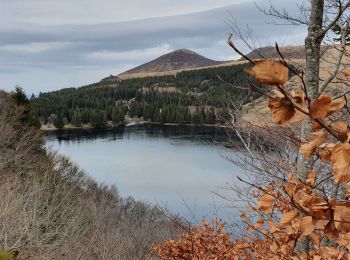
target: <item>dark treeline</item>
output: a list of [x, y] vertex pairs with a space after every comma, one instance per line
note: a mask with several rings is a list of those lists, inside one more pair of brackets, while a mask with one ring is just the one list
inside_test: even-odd
[[[245, 64], [222, 67], [217, 67], [181, 72], [175, 75], [155, 77], [137, 78], [111, 82], [104, 81], [79, 88], [69, 88], [47, 93], [41, 93], [36, 99], [33, 95], [31, 100], [32, 106], [31, 113], [37, 116], [43, 124], [51, 123], [60, 128], [68, 124], [79, 127], [83, 124], [90, 124], [95, 127], [111, 125], [118, 125], [124, 122], [125, 116], [142, 118], [146, 120], [164, 123], [193, 124], [210, 124], [221, 123], [218, 119], [220, 114], [224, 113], [229, 107], [226, 102], [230, 97], [235, 98], [246, 96], [248, 92], [233, 87], [229, 84], [225, 84], [217, 80], [217, 74], [228, 83], [241, 86], [246, 84], [246, 77], [242, 71]], [[257, 98], [252, 93], [251, 99]]]

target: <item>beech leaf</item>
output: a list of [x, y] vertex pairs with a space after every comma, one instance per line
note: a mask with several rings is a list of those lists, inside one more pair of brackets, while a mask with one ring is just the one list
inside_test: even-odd
[[325, 144], [319, 147], [322, 149], [320, 150], [319, 155], [320, 159], [325, 162], [331, 162], [332, 151], [335, 145], [336, 144]]
[[308, 176], [306, 180], [306, 183], [312, 186], [315, 184], [316, 180], [316, 172], [314, 171], [309, 171], [308, 174]]
[[270, 98], [268, 103], [268, 107], [269, 107], [272, 113], [273, 120], [277, 123], [279, 124], [283, 124], [289, 122], [294, 116], [296, 112], [292, 104], [285, 97], [281, 98], [278, 97], [274, 98]]
[[345, 102], [344, 98], [342, 98], [334, 100], [329, 96], [325, 95], [321, 95], [318, 99], [312, 101], [311, 103], [310, 114], [313, 119], [321, 119], [327, 117], [333, 113], [343, 108], [345, 104]]
[[302, 218], [300, 227], [302, 235], [306, 235], [305, 236], [309, 235], [313, 232], [314, 228], [313, 220], [311, 216], [306, 216]]
[[309, 141], [300, 145], [299, 152], [302, 153], [305, 157], [306, 159], [310, 158], [315, 151], [320, 146], [325, 142], [327, 137], [327, 133], [322, 131], [316, 131], [318, 132], [313, 132]]
[[348, 136], [348, 123], [343, 121], [336, 121], [330, 125], [330, 128], [338, 134], [339, 138], [343, 141], [347, 140]]
[[285, 213], [284, 214], [281, 220], [280, 221], [280, 226], [283, 227], [284, 227], [299, 215], [299, 213], [293, 210], [289, 211]]
[[335, 206], [334, 211], [334, 225], [337, 230], [343, 232], [350, 232], [350, 208], [346, 206]]
[[261, 61], [257, 61], [254, 66], [249, 68], [244, 68], [245, 72], [251, 74], [260, 84], [273, 85], [281, 85], [285, 84], [288, 80], [288, 76], [289, 72], [288, 68], [280, 62], [278, 61], [268, 60], [265, 60]]
[[339, 184], [339, 183], [343, 183], [347, 181], [350, 181], [350, 144], [338, 144], [333, 148], [332, 153], [331, 160], [333, 164], [333, 171], [334, 181]]
[[[294, 108], [292, 102], [285, 97], [276, 97], [274, 98], [270, 98], [269, 101], [268, 106], [271, 110], [273, 119], [276, 123], [281, 124], [290, 123], [294, 123], [302, 121], [308, 118], [308, 116], [298, 110]], [[295, 104], [305, 111], [307, 110], [305, 93], [301, 92], [293, 91], [290, 94], [291, 98]]]
[[275, 201], [275, 198], [272, 196], [268, 194], [264, 194], [260, 199], [256, 209], [259, 210], [261, 210], [267, 213], [273, 212], [272, 211], [273, 207], [272, 207]]

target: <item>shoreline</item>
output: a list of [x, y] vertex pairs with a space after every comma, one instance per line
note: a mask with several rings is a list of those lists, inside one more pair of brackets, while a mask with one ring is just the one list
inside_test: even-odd
[[[168, 123], [164, 123], [148, 121], [139, 121], [135, 120], [137, 121], [129, 121], [128, 124], [131, 123], [135, 123], [135, 125], [154, 125], [167, 126], [171, 126], [175, 127], [178, 126], [199, 127], [221, 128], [230, 128], [230, 126], [221, 125], [217, 124], [213, 125], [214, 124], [186, 124]], [[123, 125], [115, 126], [113, 126], [93, 127], [93, 126], [86, 125], [78, 127], [76, 126], [64, 126], [63, 128], [49, 127], [46, 125], [42, 125], [40, 129], [40, 130], [44, 132], [48, 132], [62, 130], [79, 130], [100, 129], [114, 129], [121, 128], [127, 126], [127, 124]]]

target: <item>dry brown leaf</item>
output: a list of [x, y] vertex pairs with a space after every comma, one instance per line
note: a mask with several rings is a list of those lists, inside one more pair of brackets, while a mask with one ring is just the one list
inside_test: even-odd
[[311, 137], [309, 141], [300, 145], [299, 152], [302, 153], [305, 157], [306, 159], [310, 158], [317, 148], [322, 145], [325, 141], [327, 137], [327, 133], [322, 131], [319, 131], [312, 133]]
[[322, 202], [322, 201], [318, 203], [316, 203], [311, 205], [310, 210], [309, 212], [314, 216], [318, 218], [324, 218], [324, 219], [328, 217], [329, 211], [330, 210], [329, 206], [327, 202]]
[[345, 77], [349, 79], [350, 77], [350, 71], [348, 70], [349, 71], [345, 71], [342, 73], [346, 76]]
[[307, 99], [304, 92], [302, 91], [298, 91], [292, 90], [290, 93], [290, 94], [293, 98], [296, 104], [298, 104], [300, 108], [308, 108], [306, 107], [307, 103]]
[[311, 195], [305, 194], [297, 201], [296, 201], [303, 210], [309, 213], [314, 211], [315, 210], [314, 207], [315, 207], [321, 203], [322, 203], [321, 199], [319, 197]]
[[335, 121], [337, 122], [333, 122], [330, 126], [331, 129], [339, 133], [343, 133], [347, 134], [348, 130], [348, 123], [344, 121]]
[[347, 234], [340, 234], [338, 238], [335, 242], [339, 244], [347, 247], [349, 251], [350, 249], [350, 233], [345, 233]]
[[[294, 101], [299, 107], [301, 109], [306, 112], [308, 112], [307, 99], [303, 91], [291, 91], [291, 93], [290, 93]], [[290, 123], [294, 123], [298, 122], [303, 121], [309, 118], [310, 117], [306, 114], [302, 112], [297, 109], [294, 110], [296, 111], [294, 116], [290, 121]]]
[[268, 223], [270, 227], [269, 231], [271, 232], [269, 233], [274, 233], [279, 231], [281, 230], [277, 228], [273, 220], [270, 219]]
[[336, 132], [340, 139], [344, 142], [348, 137], [348, 123], [344, 121], [337, 121], [333, 123], [330, 126], [331, 129]]
[[337, 183], [343, 183], [350, 180], [350, 144], [338, 144], [333, 148], [332, 153], [331, 160], [333, 164], [333, 173], [334, 181]]
[[336, 144], [327, 144], [320, 146], [321, 150], [320, 149], [319, 155], [320, 159], [325, 162], [331, 162], [332, 151], [335, 145]]
[[329, 222], [329, 220], [327, 219], [322, 219], [320, 220], [315, 220], [314, 223], [315, 229], [325, 229], [325, 228]]
[[308, 174], [308, 176], [306, 180], [306, 183], [312, 186], [315, 184], [316, 180], [316, 172], [314, 171], [309, 171]]
[[320, 124], [316, 121], [313, 121], [312, 124], [312, 129], [315, 130], [319, 130], [324, 128], [320, 125], [322, 124]]
[[265, 60], [261, 61], [257, 61], [253, 67], [243, 69], [248, 73], [251, 74], [260, 84], [273, 85], [281, 85], [285, 84], [288, 80], [288, 76], [289, 72], [288, 68], [280, 62], [278, 61], [268, 60]]
[[287, 183], [285, 187], [285, 189], [287, 193], [289, 196], [293, 196], [293, 195], [295, 191], [295, 185], [288, 183]]
[[334, 247], [321, 247], [320, 249], [321, 255], [323, 258], [324, 259], [340, 259], [342, 258], [338, 258], [340, 254], [339, 249]]
[[300, 228], [301, 233], [306, 236], [311, 234], [313, 232], [314, 228], [313, 220], [311, 216], [306, 216], [302, 218]]
[[338, 236], [339, 232], [336, 229], [334, 225], [334, 221], [332, 221], [326, 226], [324, 231], [326, 236], [331, 240], [335, 240]]
[[256, 224], [255, 225], [256, 228], [259, 228], [263, 226], [264, 222], [264, 218], [263, 217], [259, 217]]
[[327, 117], [333, 113], [339, 110], [344, 107], [345, 103], [345, 102], [344, 98], [342, 98], [334, 100], [329, 96], [325, 95], [321, 95], [318, 99], [312, 101], [311, 103], [310, 114], [313, 119], [321, 119]]
[[[269, 100], [268, 106], [272, 112], [272, 116], [274, 121], [279, 124], [290, 123], [294, 123], [302, 121], [308, 118], [307, 115], [294, 108], [292, 102], [285, 97], [277, 97], [271, 98]], [[290, 94], [291, 98], [295, 104], [305, 111], [307, 111], [306, 100], [305, 94], [302, 92], [292, 91]]]
[[268, 107], [269, 107], [272, 113], [273, 120], [277, 123], [279, 124], [283, 124], [289, 122], [294, 116], [296, 112], [292, 104], [288, 99], [284, 97], [282, 98], [277, 97], [275, 98], [270, 98], [268, 103]]
[[282, 254], [287, 255], [289, 254], [290, 248], [287, 246], [289, 245], [283, 244], [280, 249]]
[[350, 208], [346, 206], [335, 206], [334, 211], [334, 225], [337, 230], [343, 232], [350, 232]]
[[[319, 247], [320, 245], [321, 239], [322, 241], [322, 237], [319, 233], [315, 232], [312, 232], [310, 235], [310, 237], [314, 245], [314, 246]], [[316, 230], [316, 227], [315, 228]]]
[[293, 210], [289, 211], [285, 213], [284, 214], [281, 220], [280, 221], [280, 227], [284, 227], [294, 219], [299, 216], [299, 213]]
[[268, 194], [264, 194], [260, 199], [256, 209], [259, 210], [261, 210], [267, 213], [268, 213], [272, 212], [273, 208], [274, 207], [272, 207], [275, 201], [275, 198], [272, 196]]
[[279, 248], [275, 242], [271, 244], [273, 245], [270, 246], [270, 249], [274, 254]]

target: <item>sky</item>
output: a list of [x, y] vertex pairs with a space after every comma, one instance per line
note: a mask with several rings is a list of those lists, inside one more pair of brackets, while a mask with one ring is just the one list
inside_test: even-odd
[[[231, 32], [230, 23], [235, 20], [240, 28], [244, 31], [248, 25], [252, 32], [256, 47], [272, 45], [277, 41], [281, 46], [302, 44], [306, 34], [306, 28], [301, 27], [274, 25], [272, 19], [258, 11], [253, 1], [249, 0], [131, 0], [125, 1], [117, 0], [0, 0], [0, 88], [11, 91], [18, 83], [29, 95], [69, 87], [77, 87], [98, 81], [111, 74], [115, 75], [177, 49], [186, 48], [212, 59], [219, 60], [231, 60], [238, 57], [226, 44], [227, 35]], [[277, 7], [284, 8], [292, 14], [297, 13], [297, 4], [301, 1], [281, 0], [271, 0]], [[262, 7], [266, 6], [266, 0], [256, 0], [256, 4]], [[234, 38], [238, 46], [247, 51], [240, 41]]]

